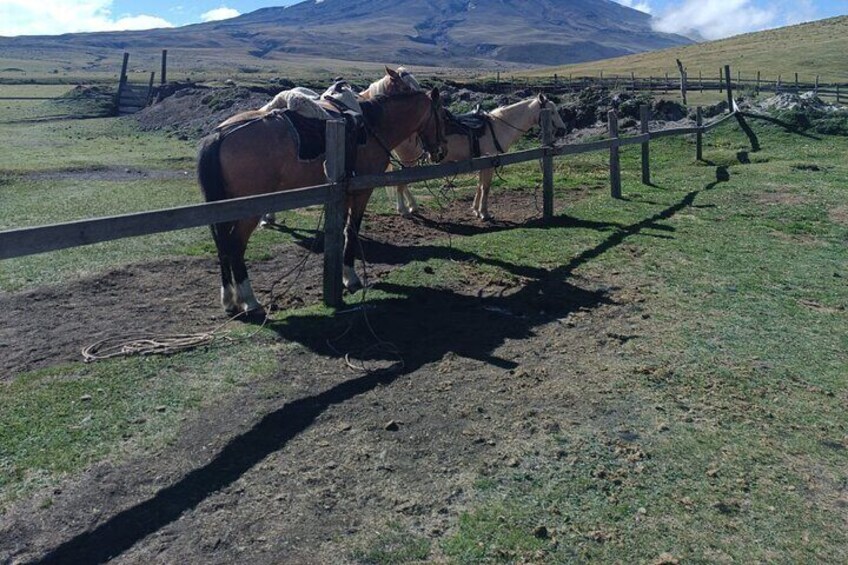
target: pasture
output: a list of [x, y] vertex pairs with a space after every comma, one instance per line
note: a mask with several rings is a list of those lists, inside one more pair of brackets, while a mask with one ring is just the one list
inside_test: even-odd
[[[420, 218], [400, 219], [382, 190], [375, 191], [363, 231], [369, 288], [335, 312], [320, 305], [320, 242], [315, 242], [319, 210], [280, 214], [281, 229], [263, 231], [251, 240], [248, 258], [258, 297], [277, 305], [266, 326], [228, 325], [208, 348], [172, 355], [81, 363], [80, 348], [110, 336], [207, 331], [226, 321], [217, 301], [217, 266], [209, 230], [194, 229], [0, 262], [0, 561], [29, 561], [47, 556], [57, 562], [114, 557], [120, 562], [477, 563], [644, 562], [845, 562], [848, 525], [848, 227], [846, 138], [788, 131], [774, 123], [754, 122], [762, 149], [755, 153], [733, 121], [705, 137], [705, 162], [695, 162], [693, 139], [668, 138], [651, 145], [653, 187], [639, 184], [639, 147], [622, 149], [623, 201], [610, 200], [605, 155], [589, 154], [555, 160], [556, 218], [541, 223], [541, 175], [535, 163], [505, 168], [492, 188], [490, 223], [471, 218], [472, 178], [457, 177], [454, 188], [412, 187], [424, 209]], [[51, 101], [0, 103], [0, 131], [11, 150], [0, 153], [0, 227], [7, 228], [198, 202], [194, 142], [138, 129], [132, 118], [51, 119], [61, 113]]]

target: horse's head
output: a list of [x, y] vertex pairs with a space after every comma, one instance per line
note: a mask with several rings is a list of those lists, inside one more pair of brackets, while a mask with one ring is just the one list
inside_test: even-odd
[[537, 99], [539, 103], [540, 109], [548, 108], [551, 109], [552, 122], [554, 127], [554, 137], [563, 137], [567, 132], [567, 126], [563, 121], [558, 111], [556, 104], [545, 96], [544, 94], [539, 94]]
[[386, 74], [382, 81], [380, 93], [388, 95], [410, 92], [421, 91], [422, 89], [419, 83], [411, 73], [403, 67], [399, 67], [396, 71], [386, 65]]
[[445, 111], [442, 105], [440, 94], [437, 87], [426, 93], [429, 103], [429, 112], [424, 116], [417, 132], [424, 148], [432, 162], [439, 162], [444, 159], [447, 153], [447, 139], [445, 133]]

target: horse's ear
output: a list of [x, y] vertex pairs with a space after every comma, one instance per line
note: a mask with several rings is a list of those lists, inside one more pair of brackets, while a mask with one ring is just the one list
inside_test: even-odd
[[544, 106], [548, 101], [547, 97], [543, 94], [545, 93], [540, 93], [538, 96], [538, 101], [539, 99], [540, 104]]
[[398, 75], [398, 73], [387, 66], [385, 66], [385, 68], [387, 75], [391, 77], [392, 79], [396, 79], [400, 80], [400, 75]]
[[439, 87], [435, 87], [430, 91], [429, 95], [430, 99], [435, 103], [436, 102], [440, 102], [440, 92], [438, 88]]

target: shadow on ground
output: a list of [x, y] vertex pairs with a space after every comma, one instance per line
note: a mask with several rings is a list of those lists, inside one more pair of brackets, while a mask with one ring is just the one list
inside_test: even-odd
[[[302, 344], [319, 355], [339, 356], [339, 350], [356, 351], [359, 360], [392, 362], [390, 366], [338, 384], [318, 394], [292, 401], [266, 416], [246, 432], [232, 439], [208, 464], [194, 470], [150, 498], [115, 515], [92, 530], [81, 533], [49, 552], [39, 563], [99, 563], [117, 557], [143, 539], [175, 521], [212, 494], [234, 483], [255, 465], [284, 446], [313, 423], [330, 406], [342, 404], [381, 385], [387, 385], [449, 354], [481, 360], [503, 368], [515, 367], [514, 362], [497, 357], [496, 351], [507, 340], [532, 339], [537, 328], [577, 310], [593, 309], [611, 302], [611, 288], [588, 288], [575, 283], [574, 270], [646, 229], [674, 230], [660, 223], [693, 204], [697, 196], [728, 179], [726, 169], [719, 168], [716, 181], [685, 195], [679, 202], [639, 222], [627, 226], [586, 222], [562, 216], [547, 226], [540, 223], [521, 226], [539, 229], [570, 227], [587, 227], [612, 232], [597, 245], [580, 253], [566, 264], [550, 270], [521, 267], [504, 262], [491, 263], [531, 281], [510, 295], [489, 297], [469, 296], [452, 290], [381, 283], [376, 287], [393, 296], [379, 301], [372, 309], [361, 309], [331, 318], [314, 315], [291, 316], [270, 326], [281, 338]], [[378, 318], [381, 331], [402, 354], [403, 362], [398, 364], [396, 354], [376, 346], [370, 318]], [[413, 250], [418, 258], [458, 252], [440, 245], [429, 245]], [[397, 252], [384, 245], [365, 248], [369, 255]], [[484, 258], [465, 252], [463, 257], [485, 262]]]

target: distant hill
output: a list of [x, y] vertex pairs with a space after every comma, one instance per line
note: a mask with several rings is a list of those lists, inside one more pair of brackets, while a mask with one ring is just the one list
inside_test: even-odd
[[794, 73], [799, 72], [802, 81], [812, 82], [816, 74], [821, 75], [821, 81], [848, 82], [848, 15], [833, 18], [733, 37], [726, 39], [690, 45], [587, 63], [528, 71], [526, 75], [549, 76], [555, 73], [565, 76], [597, 75], [601, 70], [606, 75], [620, 74], [626, 76], [633, 72], [640, 76], [660, 76], [667, 72], [677, 77], [676, 59], [680, 59], [687, 68], [690, 77], [697, 77], [700, 70], [704, 76], [717, 77], [719, 67], [730, 64], [734, 75], [740, 70], [745, 78], [755, 78], [758, 70], [765, 79], [774, 80], [781, 74], [784, 81], [794, 80]]
[[288, 7], [266, 8], [228, 20], [175, 28], [143, 31], [72, 34], [57, 36], [0, 38], [0, 50], [4, 59], [24, 59], [28, 56], [48, 57], [63, 53], [89, 54], [89, 65], [97, 66], [96, 53], [111, 50], [178, 50], [181, 56], [190, 55], [198, 66], [237, 60], [258, 65], [307, 58], [355, 61], [396, 62], [426, 66], [491, 67], [502, 65], [551, 65], [594, 60], [690, 43], [685, 37], [651, 31], [651, 16], [608, 0], [310, 0]]

